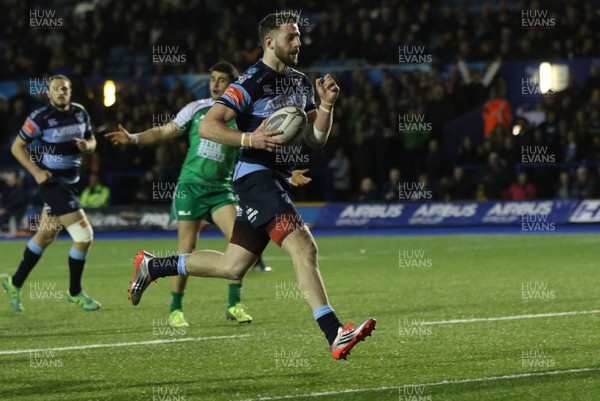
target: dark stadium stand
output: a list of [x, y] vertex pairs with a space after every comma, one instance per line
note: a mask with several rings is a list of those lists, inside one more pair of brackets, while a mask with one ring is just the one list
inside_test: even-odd
[[[343, 148], [350, 164], [351, 194], [357, 193], [362, 178], [371, 177], [379, 192], [383, 192], [390, 169], [399, 167], [402, 182], [426, 182], [436, 199], [456, 200], [454, 170], [458, 165], [464, 170], [465, 190], [460, 197], [483, 200], [498, 198], [515, 180], [519, 170], [527, 170], [540, 198], [554, 198], [560, 171], [566, 171], [572, 182], [579, 165], [588, 167], [590, 180], [597, 181], [600, 146], [600, 118], [597, 109], [600, 102], [600, 68], [591, 56], [599, 54], [597, 1], [551, 3], [546, 18], [561, 26], [561, 31], [524, 26], [522, 11], [525, 2], [510, 1], [477, 5], [464, 1], [408, 2], [379, 2], [379, 6], [356, 1], [307, 2], [302, 3], [303, 44], [299, 67], [314, 78], [317, 72], [334, 71], [343, 91], [336, 109], [336, 124], [326, 148], [310, 154], [314, 184], [295, 194], [301, 200], [333, 200], [330, 162], [338, 148]], [[0, 18], [19, 22], [7, 25], [0, 39], [0, 54], [3, 64], [0, 87], [0, 128], [1, 164], [5, 170], [17, 165], [7, 150], [25, 116], [44, 98], [30, 89], [28, 81], [63, 72], [73, 78], [73, 99], [87, 106], [97, 131], [113, 128], [119, 122], [135, 131], [152, 125], [158, 116], [172, 116], [188, 101], [206, 94], [203, 76], [215, 61], [227, 59], [243, 70], [259, 57], [255, 27], [260, 16], [272, 10], [263, 2], [251, 1], [236, 5], [197, 1], [181, 2], [135, 1], [63, 2], [56, 6], [54, 18], [63, 23], [56, 29], [32, 28], [16, 16], [31, 9], [27, 1], [12, 3]], [[121, 189], [135, 187], [146, 170], [152, 170], [162, 180], [174, 180], [186, 146], [168, 144], [155, 149], [119, 149], [100, 139], [97, 154], [85, 160], [84, 176], [98, 172], [113, 191], [112, 203], [129, 204], [134, 195]], [[556, 60], [571, 65], [572, 84], [566, 89], [551, 96], [525, 97], [514, 74], [543, 60]], [[492, 88], [509, 102], [512, 113], [510, 126], [498, 126], [484, 139], [482, 110]], [[496, 152], [504, 172], [498, 190], [491, 191], [485, 177], [485, 166], [492, 152]], [[546, 146], [554, 162], [541, 165], [522, 163], [522, 146]], [[113, 79], [118, 83], [117, 104], [107, 109], [102, 104], [103, 79]], [[153, 63], [156, 46], [179, 57], [179, 62]], [[419, 55], [425, 63], [413, 64], [400, 62], [407, 52]], [[533, 111], [541, 112], [541, 124], [528, 123], [524, 116]], [[465, 136], [471, 137], [472, 149], [462, 149]], [[519, 136], [512, 136], [512, 126], [518, 123], [522, 126]], [[422, 125], [410, 124], [398, 127], [420, 117]], [[497, 72], [484, 76], [499, 61]], [[183, 78], [196, 75], [195, 84]], [[600, 186], [593, 185], [596, 197]], [[24, 84], [20, 91], [14, 84]], [[536, 1], [527, 7], [536, 8]]]

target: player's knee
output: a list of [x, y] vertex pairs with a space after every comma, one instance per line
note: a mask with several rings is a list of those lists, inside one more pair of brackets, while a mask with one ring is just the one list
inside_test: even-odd
[[242, 280], [244, 276], [244, 274], [242, 271], [230, 269], [229, 271], [228, 269], [228, 275], [227, 279], [237, 281]]
[[235, 261], [229, 262], [229, 264], [226, 260], [224, 264], [225, 268], [224, 269], [229, 280], [242, 280], [245, 274], [246, 270], [244, 265], [240, 260], [233, 262]]
[[308, 257], [315, 258], [317, 257], [318, 253], [318, 247], [314, 239], [311, 237], [308, 243], [305, 248], [305, 251]]
[[72, 224], [66, 228], [74, 242], [81, 243], [87, 243], [89, 247], [93, 240], [93, 230], [90, 224], [85, 218], [81, 220]]
[[243, 269], [238, 265], [225, 262], [223, 266], [223, 271], [226, 279], [231, 280], [241, 280], [245, 274], [245, 270]]
[[178, 253], [182, 254], [183, 253], [192, 253], [195, 251], [196, 245], [196, 239], [194, 238], [189, 239], [187, 238], [181, 238], [178, 244]]
[[74, 240], [74, 244], [76, 245], [78, 249], [84, 252], [89, 252], [89, 251], [91, 248], [93, 241], [81, 242], [75, 242]]

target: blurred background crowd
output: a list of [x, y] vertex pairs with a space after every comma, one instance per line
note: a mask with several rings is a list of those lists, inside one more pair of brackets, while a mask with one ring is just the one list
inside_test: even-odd
[[[334, 73], [342, 91], [335, 109], [335, 123], [326, 148], [310, 152], [311, 185], [296, 191], [297, 200], [360, 201], [402, 201], [398, 188], [420, 189], [433, 200], [576, 198], [600, 197], [600, 86], [600, 68], [592, 64], [582, 85], [572, 79], [565, 90], [540, 98], [536, 105], [511, 103], [505, 99], [509, 77], [498, 72], [503, 63], [519, 60], [551, 58], [569, 60], [600, 56], [600, 18], [597, 1], [511, 1], [473, 5], [466, 1], [383, 1], [374, 3], [355, 0], [271, 4], [254, 0], [233, 3], [216, 1], [57, 1], [51, 7], [34, 2], [2, 0], [0, 51], [0, 80], [25, 82], [31, 78], [63, 73], [73, 81], [73, 100], [87, 107], [99, 139], [97, 153], [84, 161], [82, 187], [107, 186], [112, 194], [103, 202], [115, 204], [152, 203], [152, 186], [157, 182], [175, 181], [188, 146], [184, 138], [158, 147], [114, 147], [102, 138], [102, 133], [114, 130], [119, 122], [134, 133], [168, 121], [196, 95], [178, 75], [206, 73], [215, 62], [226, 59], [242, 71], [261, 57], [256, 26], [261, 17], [277, 8], [300, 11], [302, 40], [299, 68], [315, 79], [318, 72], [336, 66], [345, 72]], [[16, 94], [0, 97], [0, 146], [9, 159], [7, 148], [28, 114], [44, 100], [19, 83]], [[481, 126], [450, 143], [443, 137], [445, 124], [473, 109], [480, 109]], [[54, 9], [63, 20], [61, 29], [32, 29], [27, 15], [34, 8]], [[426, 68], [399, 68], [399, 45], [431, 56]], [[557, 29], [523, 28], [523, 10], [545, 10]], [[117, 87], [117, 104], [107, 109], [102, 104], [102, 81], [121, 77], [138, 79]], [[152, 63], [155, 46], [176, 46], [175, 54], [185, 56], [185, 63]], [[11, 182], [27, 187], [31, 180], [18, 174], [12, 179], [7, 176], [1, 181], [0, 204], [10, 199]], [[546, 163], [523, 163], [524, 147], [543, 146]], [[422, 117], [426, 128], [403, 128], [401, 123]], [[377, 80], [369, 72], [374, 66], [382, 70]]]

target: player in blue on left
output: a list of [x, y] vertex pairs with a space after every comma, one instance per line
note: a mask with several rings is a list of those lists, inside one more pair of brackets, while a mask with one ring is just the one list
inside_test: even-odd
[[[66, 293], [66, 299], [86, 311], [96, 311], [102, 306], [81, 289], [81, 279], [87, 254], [93, 241], [93, 231], [90, 223], [75, 197], [77, 193], [75, 185], [79, 180], [80, 167], [83, 154], [95, 152], [96, 144], [88, 113], [82, 105], [71, 102], [71, 81], [65, 75], [56, 75], [48, 78], [48, 92], [49, 104], [36, 110], [29, 115], [12, 145], [11, 152], [21, 165], [32, 174], [39, 188], [39, 194], [45, 204], [38, 222], [37, 231], [26, 246], [23, 257], [15, 274], [2, 280], [3, 288], [8, 293], [11, 305], [18, 313], [23, 310], [21, 303], [21, 289], [27, 277], [41, 257], [44, 251], [54, 240], [64, 226], [74, 241], [68, 256], [70, 279], [69, 289]], [[36, 139], [40, 145], [30, 152], [27, 148]]]

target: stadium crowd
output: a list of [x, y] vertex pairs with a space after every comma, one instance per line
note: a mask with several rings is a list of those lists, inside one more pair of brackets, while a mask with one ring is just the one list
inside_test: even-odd
[[[243, 70], [253, 63], [260, 54], [256, 36], [256, 24], [260, 18], [273, 10], [273, 5], [265, 1], [224, 2], [213, 0], [168, 1], [150, 0], [136, 0], [125, 2], [114, 0], [57, 2], [54, 8], [37, 6], [33, 3], [2, 0], [4, 12], [0, 16], [4, 30], [1, 79], [25, 78], [44, 75], [50, 72], [74, 76], [126, 76], [161, 73], [206, 73], [215, 60], [228, 60]], [[504, 60], [546, 57], [560, 58], [591, 57], [600, 53], [598, 14], [592, 0], [550, 2], [532, 1], [469, 2], [460, 1], [391, 1], [367, 2], [356, 0], [322, 2], [313, 0], [300, 3], [280, 2], [281, 10], [291, 10], [300, 16], [304, 44], [300, 67], [332, 60], [337, 64], [349, 59], [362, 59], [371, 65], [398, 63], [398, 45], [425, 45], [428, 52], [434, 54], [439, 63], [455, 62], [458, 56], [468, 60], [492, 61], [499, 56]], [[178, 46], [177, 53], [186, 55], [186, 62], [180, 65], [156, 66], [151, 63], [154, 46]], [[534, 26], [536, 18], [552, 20], [559, 29], [526, 29], [524, 19]], [[50, 20], [64, 29], [43, 29], [43, 19]], [[55, 13], [32, 12], [35, 8]], [[42, 27], [32, 30], [32, 24]]]
[[[296, 195], [303, 200], [398, 201], [399, 185], [415, 185], [431, 199], [479, 199], [584, 198], [599, 196], [600, 124], [600, 70], [593, 66], [584, 85], [579, 88], [573, 80], [566, 90], [543, 98], [532, 111], [513, 103], [509, 124], [496, 124], [480, 142], [466, 135], [451, 153], [442, 148], [442, 124], [469, 110], [500, 98], [506, 89], [505, 78], [495, 73], [499, 63], [526, 58], [553, 57], [568, 59], [589, 57], [600, 53], [600, 25], [591, 1], [543, 4], [560, 29], [523, 29], [522, 10], [542, 10], [540, 1], [490, 4], [470, 8], [459, 2], [405, 2], [384, 2], [377, 8], [360, 1], [302, 2], [303, 44], [299, 68], [319, 64], [362, 66], [398, 65], [398, 46], [422, 46], [433, 58], [430, 70], [395, 71], [393, 67], [383, 70], [381, 83], [373, 82], [364, 68], [354, 68], [349, 79], [338, 79], [343, 93], [335, 109], [335, 122], [327, 147], [310, 153], [310, 167], [315, 181]], [[73, 100], [85, 105], [99, 134], [121, 123], [132, 132], [168, 122], [194, 95], [179, 79], [170, 90], [161, 77], [166, 74], [205, 73], [216, 60], [229, 60], [243, 70], [259, 58], [255, 28], [259, 17], [274, 10], [258, 0], [234, 4], [211, 1], [166, 2], [152, 1], [99, 1], [94, 8], [89, 2], [67, 3], [56, 11], [69, 29], [31, 29], [29, 20], [21, 17], [29, 11], [27, 3], [3, 1], [12, 5], [0, 18], [13, 21], [5, 29], [1, 52], [5, 67], [0, 74], [5, 81], [62, 73], [73, 79]], [[96, 154], [85, 159], [84, 176], [99, 175], [112, 189], [137, 187], [136, 191], [112, 191], [111, 203], [152, 202], [149, 192], [153, 182], [174, 180], [188, 146], [184, 139], [154, 148], [117, 148], [100, 139]], [[28, 114], [40, 100], [19, 87], [17, 94], [8, 99], [0, 97], [0, 146], [7, 147]], [[146, 77], [147, 86], [136, 83], [119, 87], [116, 106], [104, 109], [100, 86], [85, 85], [85, 77]], [[152, 63], [153, 45], [187, 56], [184, 63]], [[546, 163], [523, 164], [523, 147], [545, 146]], [[427, 130], [399, 130], [399, 117], [406, 119], [423, 116]], [[485, 71], [465, 67], [464, 60], [485, 62]], [[542, 124], [529, 123], [526, 115], [537, 112], [542, 115]], [[519, 135], [513, 135], [513, 123], [521, 126]]]

